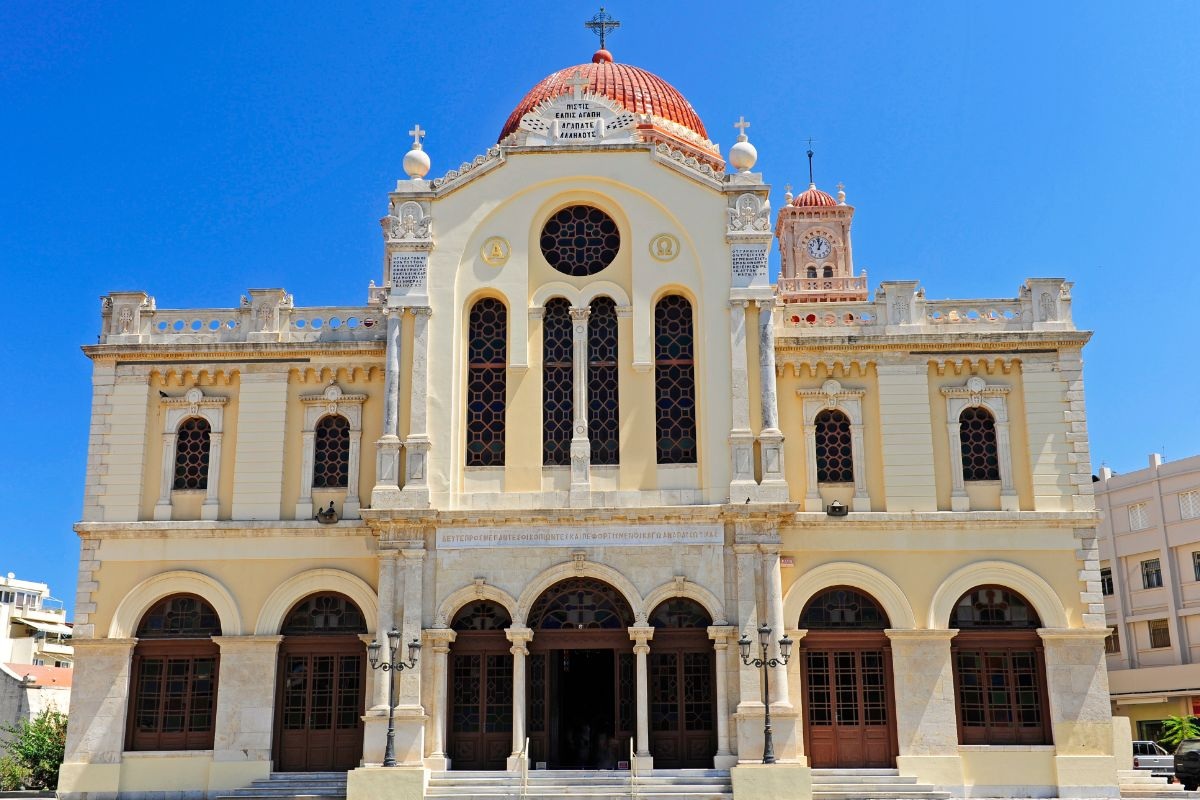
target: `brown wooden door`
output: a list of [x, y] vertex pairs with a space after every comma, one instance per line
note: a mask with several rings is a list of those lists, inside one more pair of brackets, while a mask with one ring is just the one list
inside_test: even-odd
[[512, 748], [513, 657], [502, 631], [482, 632], [461, 632], [452, 647], [450, 657], [450, 721], [448, 733], [448, 750], [453, 770], [503, 770]]
[[810, 632], [803, 641], [806, 749], [813, 768], [894, 768], [897, 749], [894, 719], [894, 701], [890, 651], [882, 634], [875, 632], [847, 633], [826, 633]]
[[353, 769], [359, 765], [362, 757], [363, 733], [362, 715], [365, 711], [365, 645], [355, 636], [299, 636], [285, 637], [280, 650], [276, 714], [276, 769], [280, 771], [320, 771]]
[[711, 768], [716, 750], [715, 716], [716, 706], [714, 675], [714, 652], [704, 630], [683, 629], [679, 630], [661, 629], [656, 631], [649, 658], [649, 696], [650, 750], [657, 768]]

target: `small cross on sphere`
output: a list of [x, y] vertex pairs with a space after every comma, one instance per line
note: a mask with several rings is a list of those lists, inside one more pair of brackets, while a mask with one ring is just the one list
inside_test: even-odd
[[600, 38], [600, 50], [606, 49], [606, 36], [609, 31], [614, 30], [620, 27], [621, 23], [606, 12], [602, 5], [599, 12], [588, 21], [583, 24]]
[[408, 135], [413, 136], [414, 138], [414, 149], [421, 149], [421, 139], [426, 135], [426, 131], [422, 130], [417, 123], [412, 130], [408, 131]]
[[749, 128], [752, 125], [744, 120], [744, 116], [740, 115], [739, 117], [739, 121], [732, 126], [739, 129], [739, 140], [746, 136], [745, 129]]

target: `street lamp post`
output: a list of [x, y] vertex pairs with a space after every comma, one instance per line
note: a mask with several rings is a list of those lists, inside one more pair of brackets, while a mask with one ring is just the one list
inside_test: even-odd
[[415, 637], [407, 646], [409, 658], [407, 662], [396, 660], [399, 655], [401, 634], [394, 626], [387, 634], [388, 645], [387, 660], [380, 662], [381, 643], [377, 639], [368, 646], [370, 664], [373, 670], [383, 670], [388, 677], [389, 682], [388, 701], [389, 711], [383, 767], [393, 767], [397, 765], [394, 749], [394, 711], [396, 707], [395, 692], [395, 676], [391, 673], [415, 668], [421, 644]]
[[790, 657], [793, 641], [785, 634], [778, 642], [779, 658], [767, 658], [772, 629], [764, 623], [757, 629], [762, 658], [750, 658], [752, 642], [744, 633], [738, 642], [743, 663], [748, 666], [752, 665], [762, 670], [762, 693], [765, 712], [764, 725], [764, 745], [763, 764], [773, 764], [776, 760], [774, 755], [769, 696], [769, 669], [786, 665]]

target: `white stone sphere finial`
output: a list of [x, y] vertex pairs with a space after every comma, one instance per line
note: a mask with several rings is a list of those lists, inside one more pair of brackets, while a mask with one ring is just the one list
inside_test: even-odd
[[421, 139], [426, 135], [426, 131], [422, 130], [418, 124], [407, 133], [414, 137], [413, 147], [405, 156], [403, 160], [403, 169], [411, 179], [421, 179], [429, 172], [431, 165], [430, 157], [423, 151]]
[[836, 187], [838, 191], [837, 196], [839, 205], [846, 205], [846, 194], [844, 190], [844, 184], [841, 182], [839, 182]]
[[742, 173], [748, 172], [754, 165], [757, 159], [757, 152], [753, 145], [749, 143], [745, 130], [751, 125], [744, 120], [744, 116], [733, 126], [740, 130], [736, 142], [729, 150], [729, 163]]

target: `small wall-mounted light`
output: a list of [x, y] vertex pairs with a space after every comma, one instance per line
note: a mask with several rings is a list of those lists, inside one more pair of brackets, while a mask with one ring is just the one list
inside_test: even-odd
[[834, 500], [826, 509], [828, 515], [834, 517], [843, 517], [847, 515], [849, 510], [847, 506], [836, 500]]

